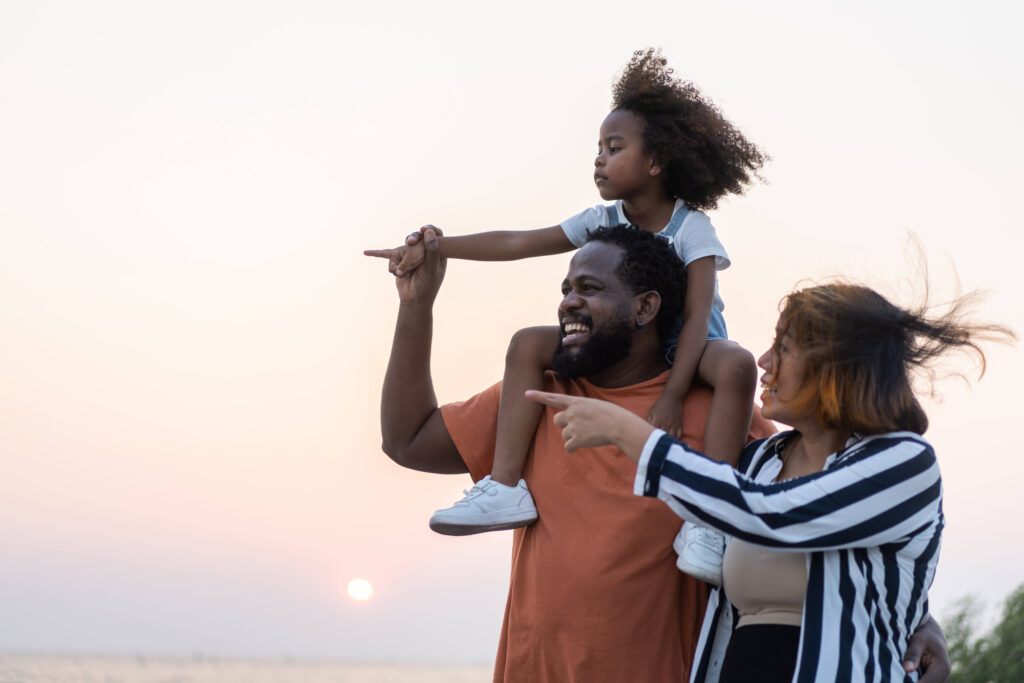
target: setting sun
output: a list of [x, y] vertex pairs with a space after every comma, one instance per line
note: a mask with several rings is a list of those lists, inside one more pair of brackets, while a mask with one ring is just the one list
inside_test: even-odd
[[374, 590], [372, 585], [368, 580], [361, 578], [355, 578], [350, 580], [347, 586], [348, 595], [354, 600], [360, 602], [368, 600], [373, 594]]

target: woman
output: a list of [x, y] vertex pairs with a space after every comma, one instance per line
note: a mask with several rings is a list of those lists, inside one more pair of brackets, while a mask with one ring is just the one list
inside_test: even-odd
[[942, 316], [898, 308], [869, 288], [848, 284], [831, 284], [799, 290], [784, 299], [773, 345], [757, 362], [763, 370], [762, 414], [793, 429], [747, 445], [737, 470], [709, 459], [621, 408], [595, 400], [528, 391], [529, 398], [563, 410], [555, 415], [569, 450], [613, 443], [637, 463], [636, 494], [660, 497], [682, 517], [694, 517], [732, 537], [726, 549], [723, 586], [712, 593], [691, 678], [695, 681], [797, 681], [904, 680], [903, 657], [909, 635], [927, 619], [927, 591], [934, 574], [943, 522], [941, 478], [932, 448], [922, 437], [928, 421], [911, 387], [911, 372], [951, 350], [967, 350], [985, 364], [977, 340], [1013, 337], [1004, 327], [964, 323], [962, 313], [974, 297], [962, 297]]

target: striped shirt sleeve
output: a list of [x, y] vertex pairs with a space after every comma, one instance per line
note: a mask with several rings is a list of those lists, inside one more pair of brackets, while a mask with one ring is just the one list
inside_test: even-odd
[[941, 479], [932, 447], [914, 434], [898, 433], [866, 438], [827, 469], [818, 473], [781, 482], [759, 483], [733, 469], [730, 465], [712, 460], [659, 430], [655, 430], [645, 445], [638, 468], [635, 484], [636, 494], [661, 498], [681, 516], [699, 518], [707, 525], [759, 545], [803, 551], [875, 546], [907, 539], [934, 522], [941, 514]]

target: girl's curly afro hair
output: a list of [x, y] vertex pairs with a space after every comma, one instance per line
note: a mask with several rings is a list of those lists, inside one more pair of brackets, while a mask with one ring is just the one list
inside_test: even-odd
[[643, 141], [646, 151], [653, 155], [665, 176], [668, 191], [696, 209], [715, 209], [720, 199], [728, 194], [741, 194], [754, 178], [762, 179], [758, 172], [768, 158], [723, 116], [721, 112], [693, 83], [676, 78], [658, 49], [651, 48], [635, 52], [613, 89], [613, 110], [627, 110], [643, 120]]

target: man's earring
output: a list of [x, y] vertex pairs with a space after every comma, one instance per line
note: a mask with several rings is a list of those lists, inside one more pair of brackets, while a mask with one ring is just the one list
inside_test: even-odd
[[636, 321], [636, 325], [638, 329], [643, 327], [644, 323], [638, 318]]

